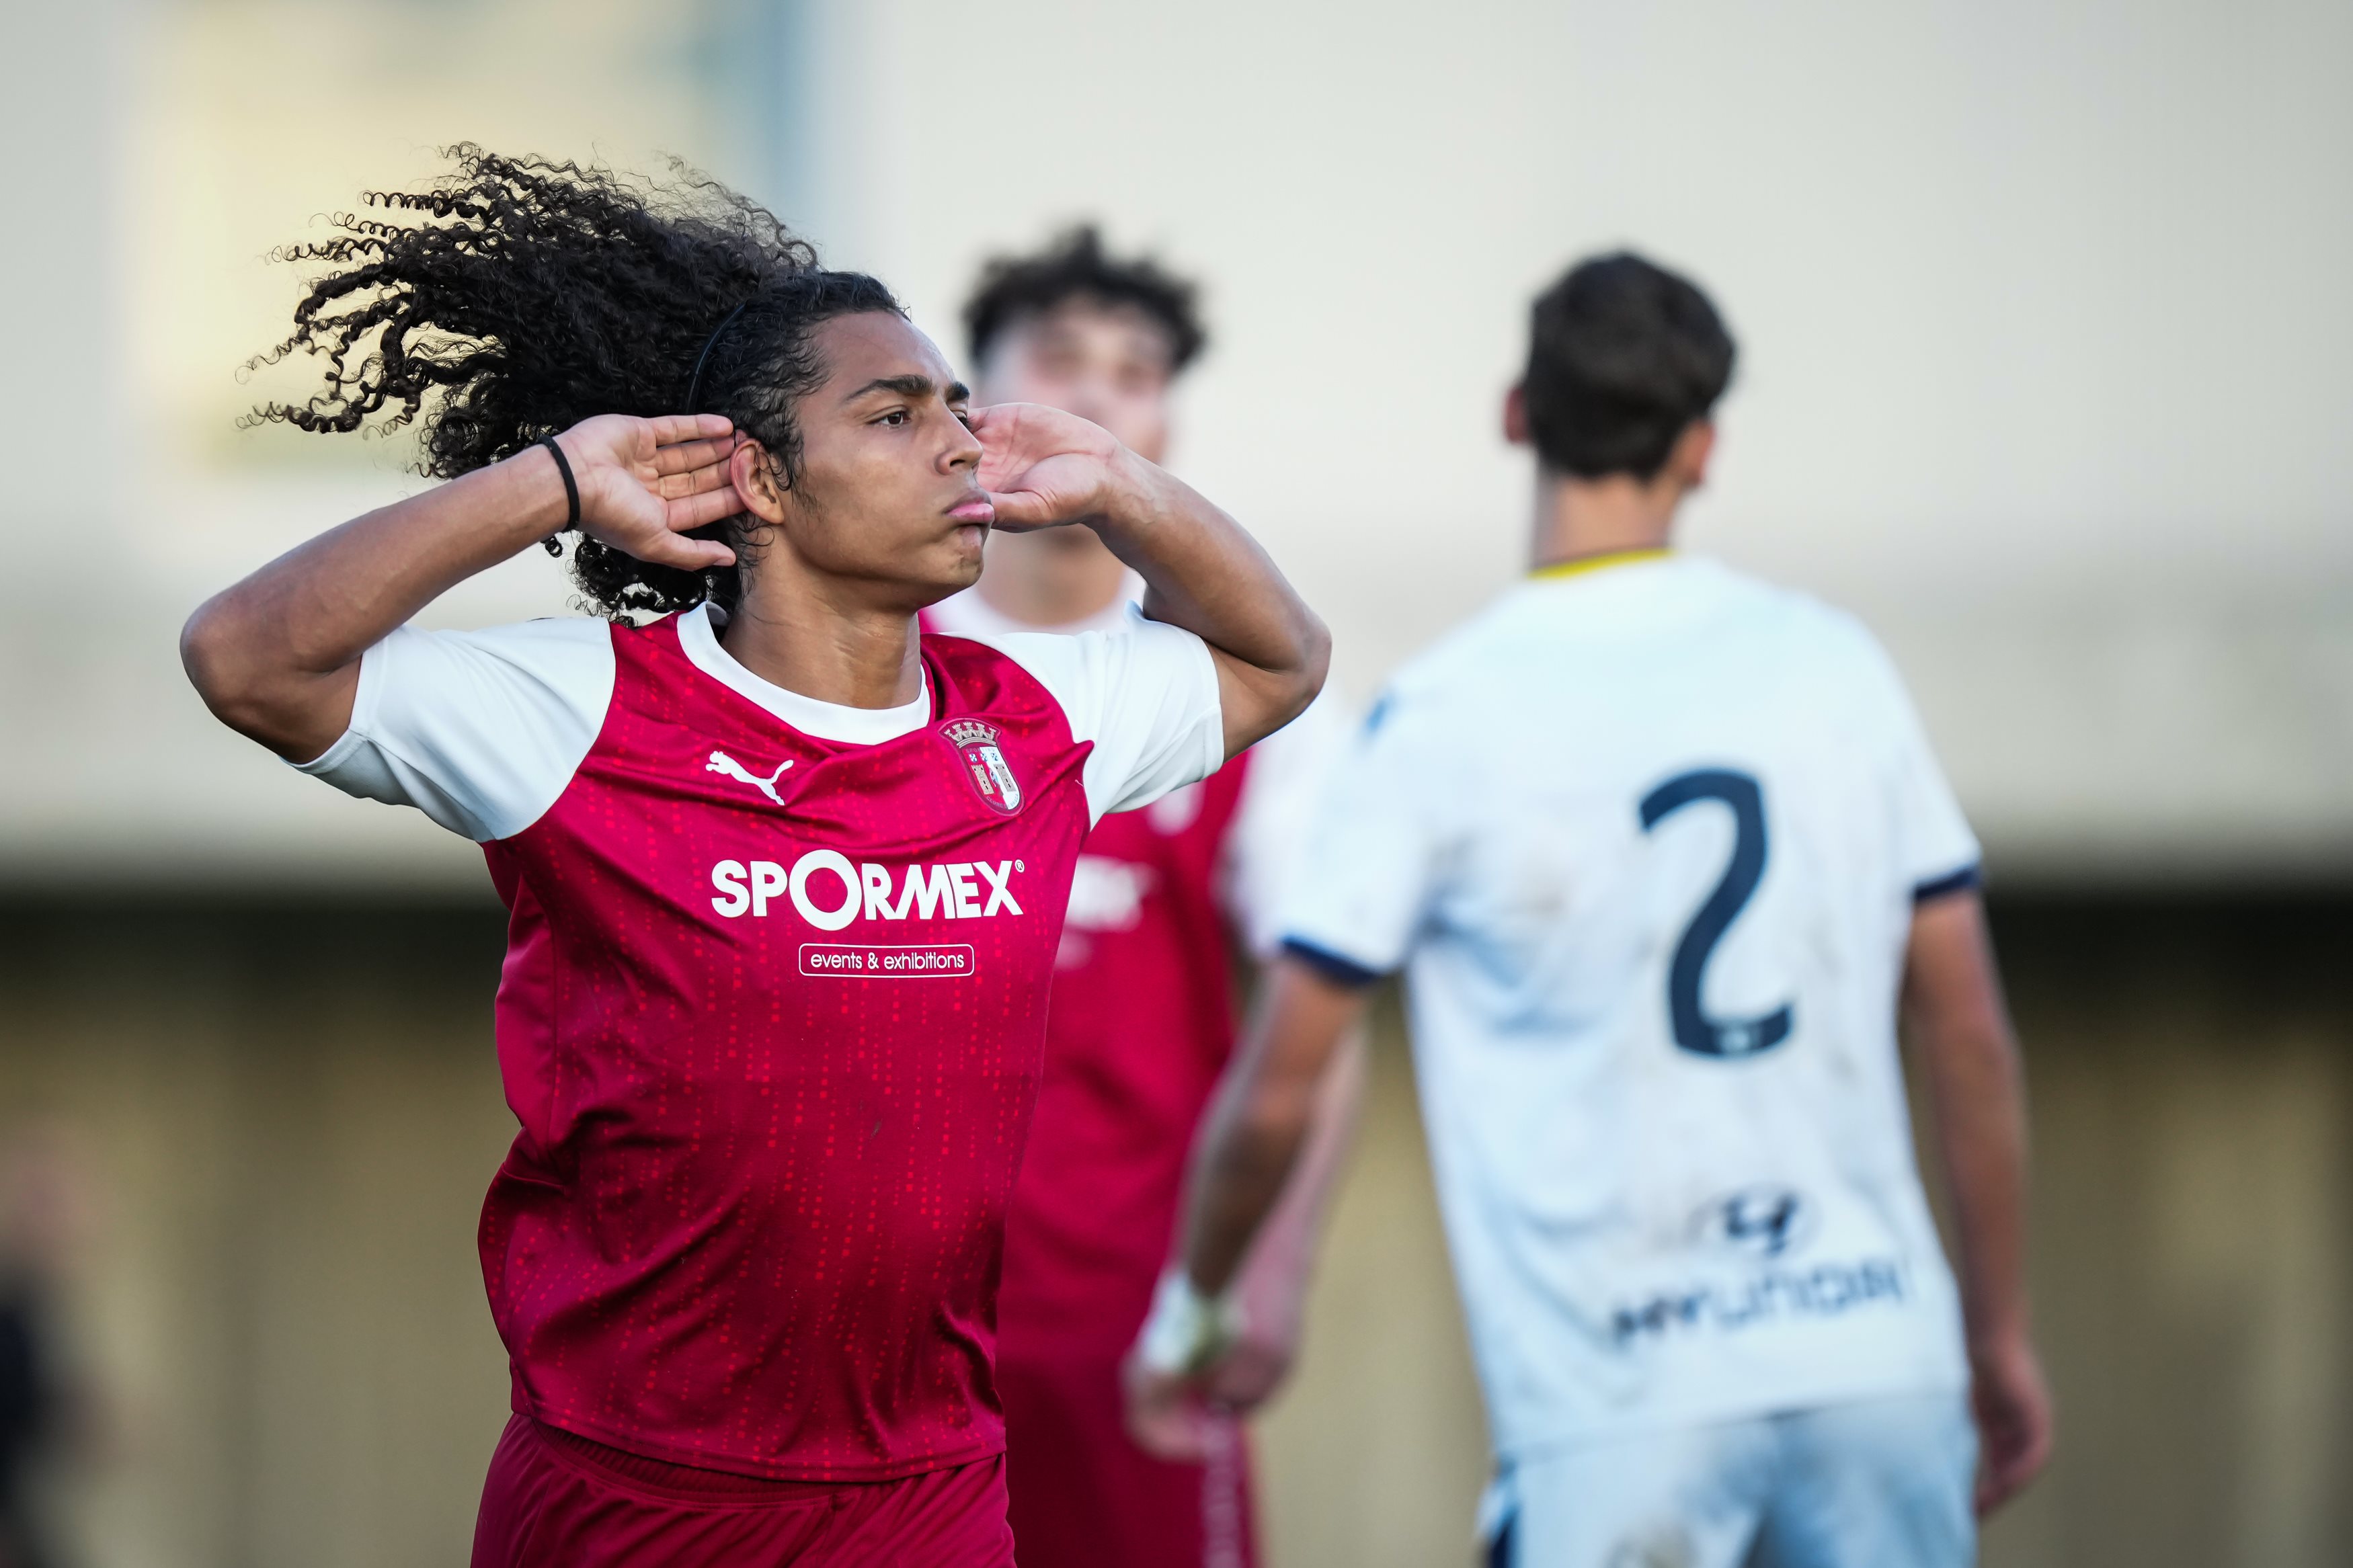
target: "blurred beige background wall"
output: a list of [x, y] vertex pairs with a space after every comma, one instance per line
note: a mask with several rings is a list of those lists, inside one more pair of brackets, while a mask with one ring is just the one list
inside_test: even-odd
[[[44, 438], [0, 531], [44, 583], [88, 584], [90, 540], [111, 542], [104, 595], [53, 592], [11, 607], [6, 659], [47, 677], [0, 683], [0, 720], [21, 737], [0, 763], [0, 870], [22, 878], [471, 878], [469, 860], [417, 822], [353, 815], [288, 777], [257, 780], [241, 745], [206, 724], [171, 676], [170, 635], [192, 600], [274, 548], [405, 487], [399, 447], [237, 430], [236, 414], [279, 381], [237, 369], [280, 333], [295, 277], [259, 259], [371, 184], [423, 177], [435, 145], [463, 136], [645, 168], [672, 152], [774, 201], [844, 263], [877, 268], [955, 354], [959, 294], [980, 257], [1089, 214], [1205, 277], [1219, 342], [1189, 390], [1180, 462], [1259, 530], [1335, 624], [1343, 676], [1357, 692], [1507, 578], [1518, 556], [1527, 474], [1495, 432], [1529, 295], [1577, 253], [1631, 242], [1694, 271], [1718, 295], [1745, 345], [1717, 482], [1692, 516], [1693, 542], [1855, 606], [1894, 646], [2008, 879], [2339, 878], [2353, 869], [2353, 625], [2352, 442], [2353, 272], [2353, 12], [2328, 0], [1874, 5], [1605, 5], [1203, 4], [1171, 9], [1010, 0], [982, 14], [931, 1], [703, 0], [659, 10], [612, 4], [95, 0], [16, 11], [5, 113], [23, 237], [0, 256], [1, 408]], [[475, 620], [560, 609], [560, 574], [533, 558], [454, 595], [444, 618]], [[125, 762], [164, 745], [174, 787], [158, 795]]]
[[812, 216], [840, 255], [880, 268], [941, 329], [985, 248], [1029, 239], [1053, 219], [1096, 210], [1207, 273], [1224, 340], [1199, 376], [1183, 462], [1265, 534], [1335, 621], [1344, 675], [1361, 686], [1490, 593], [1519, 559], [1526, 469], [1496, 435], [1530, 297], [1577, 254], [1631, 243], [1694, 273], [1715, 293], [1744, 346], [1714, 489], [1692, 512], [1692, 542], [1849, 603], [1894, 646], [2004, 872], [2148, 877], [2352, 865], [2351, 530], [2353, 384], [2353, 11], [2327, 0], [1800, 5], [1515, 3], [1098, 6], [1031, 0], [987, 14], [934, 2], [831, 10], [851, 72], [818, 144], [836, 182]]
[[[411, 815], [343, 801], [212, 725], [177, 674], [174, 634], [202, 595], [322, 526], [417, 487], [399, 445], [238, 430], [237, 415], [290, 373], [238, 367], [281, 331], [295, 278], [262, 258], [371, 184], [417, 181], [456, 138], [650, 168], [672, 152], [775, 203], [844, 263], [880, 269], [955, 356], [959, 293], [979, 258], [1083, 215], [1204, 276], [1219, 343], [1187, 390], [1177, 463], [1257, 528], [1333, 621], [1356, 695], [1514, 573], [1528, 480], [1494, 430], [1529, 295], [1576, 253], [1630, 242], [1693, 271], [1719, 297], [1745, 348], [1718, 482], [1692, 518], [1696, 543], [1859, 608], [1895, 649], [1990, 850], [2039, 1104], [2038, 1281], [2066, 1435], [2052, 1478], [1990, 1536], [1995, 1563], [2327, 1564], [2350, 1552], [2353, 999], [2340, 955], [2353, 932], [2353, 12], [2321, 0], [1879, 5], [1206, 3], [1180, 8], [692, 0], [659, 10], [604, 0], [86, 0], [0, 15], [0, 123], [13, 218], [0, 258], [0, 417], [27, 446], [0, 499], [15, 590], [0, 608], [0, 1149], [55, 1143], [92, 1195], [69, 1292], [100, 1419], [60, 1489], [85, 1563], [156, 1567], [447, 1562], [461, 1552], [505, 1393], [471, 1249], [479, 1195], [510, 1131], [487, 1040], [499, 933], [476, 854]], [[1261, 1426], [1276, 1566], [1463, 1563], [1485, 1445], [1392, 1022], [1293, 1393]], [[533, 552], [434, 607], [440, 625], [563, 612], [561, 572]]]

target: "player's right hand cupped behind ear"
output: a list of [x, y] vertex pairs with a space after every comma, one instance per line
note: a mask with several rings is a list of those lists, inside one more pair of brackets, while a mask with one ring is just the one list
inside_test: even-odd
[[685, 538], [686, 534], [744, 510], [730, 478], [730, 459], [743, 441], [725, 416], [706, 414], [648, 418], [620, 415], [598, 416], [580, 422], [557, 437], [579, 488], [581, 532], [641, 561], [692, 571], [733, 564], [735, 553], [723, 542]]

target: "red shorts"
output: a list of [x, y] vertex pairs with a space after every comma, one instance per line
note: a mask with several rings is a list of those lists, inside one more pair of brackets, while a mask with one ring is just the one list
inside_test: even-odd
[[1249, 1568], [1256, 1562], [1247, 1443], [1240, 1422], [1219, 1423], [1217, 1447], [1206, 1464], [1170, 1464], [1138, 1448], [1125, 1432], [1118, 1360], [1081, 1356], [1060, 1362], [1006, 1355], [1000, 1349], [996, 1374], [1007, 1420], [1007, 1486], [1022, 1568]]
[[997, 1457], [887, 1483], [832, 1484], [772, 1481], [671, 1465], [623, 1453], [516, 1415], [493, 1453], [478, 1521], [471, 1568], [807, 1568], [890, 1563], [895, 1568], [1012, 1568], [1013, 1539], [1008, 1523], [1004, 1460]]

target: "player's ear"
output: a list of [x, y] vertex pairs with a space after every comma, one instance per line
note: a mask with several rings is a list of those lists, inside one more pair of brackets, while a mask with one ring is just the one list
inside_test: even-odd
[[1704, 486], [1715, 439], [1715, 430], [1711, 420], [1702, 419], [1694, 422], [1683, 429], [1671, 450], [1666, 467], [1685, 490], [1696, 490]]
[[1527, 445], [1530, 439], [1526, 413], [1525, 387], [1523, 384], [1515, 384], [1507, 391], [1503, 406], [1503, 430], [1507, 442], [1515, 446]]
[[729, 477], [744, 510], [765, 524], [781, 525], [785, 520], [785, 496], [786, 488], [778, 467], [763, 445], [746, 440], [730, 456]]

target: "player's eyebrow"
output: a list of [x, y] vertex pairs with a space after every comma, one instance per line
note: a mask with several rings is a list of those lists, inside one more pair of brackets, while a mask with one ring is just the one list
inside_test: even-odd
[[[876, 378], [849, 394], [843, 401], [851, 402], [875, 392], [889, 392], [911, 398], [926, 398], [935, 391], [935, 384], [926, 376], [916, 374]], [[953, 403], [969, 400], [970, 391], [961, 381], [950, 381], [943, 395], [945, 401]]]

